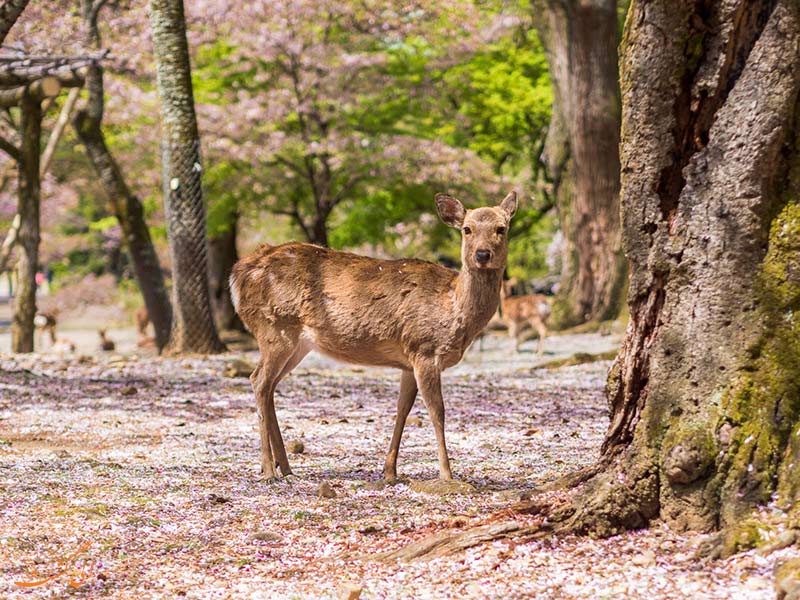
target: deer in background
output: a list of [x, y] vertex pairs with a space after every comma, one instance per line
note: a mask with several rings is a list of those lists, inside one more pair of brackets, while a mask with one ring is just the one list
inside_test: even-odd
[[516, 296], [512, 296], [512, 288], [517, 282], [514, 278], [503, 282], [501, 302], [501, 318], [507, 324], [510, 337], [515, 338], [515, 350], [519, 353], [522, 340], [523, 331], [526, 325], [536, 330], [539, 338], [537, 353], [539, 355], [543, 354], [544, 342], [547, 332], [545, 323], [551, 311], [548, 297], [542, 294], [529, 294]]
[[234, 265], [230, 281], [233, 303], [240, 317], [256, 339], [262, 356], [251, 378], [258, 407], [261, 444], [261, 462], [264, 478], [277, 478], [276, 462], [284, 476], [291, 472], [275, 412], [274, 395], [276, 386], [312, 349], [342, 361], [365, 365], [391, 367], [401, 369], [400, 391], [394, 429], [383, 471], [385, 481], [397, 479], [397, 456], [406, 419], [420, 391], [435, 429], [438, 452], [440, 480], [453, 479], [445, 441], [444, 424], [445, 420], [440, 373], [459, 362], [475, 337], [482, 331], [497, 309], [507, 254], [507, 230], [517, 207], [516, 193], [512, 192], [497, 206], [466, 210], [457, 199], [440, 193], [435, 197], [437, 210], [444, 223], [462, 231], [462, 270], [458, 272], [421, 260], [379, 260], [303, 243], [289, 243], [278, 246], [263, 245]]
[[116, 346], [114, 341], [107, 337], [107, 329], [102, 328], [98, 330], [100, 341], [100, 349], [103, 351], [115, 351]]
[[134, 318], [138, 335], [137, 347], [158, 350], [156, 343], [155, 335], [148, 335], [148, 327], [151, 321], [148, 313], [146, 307], [139, 307], [134, 314]]
[[47, 311], [41, 311], [37, 312], [34, 318], [34, 326], [39, 332], [39, 349], [43, 348], [43, 340], [46, 333], [49, 336], [51, 344], [49, 345], [53, 346], [57, 343], [56, 328], [57, 324], [58, 310], [49, 310]]

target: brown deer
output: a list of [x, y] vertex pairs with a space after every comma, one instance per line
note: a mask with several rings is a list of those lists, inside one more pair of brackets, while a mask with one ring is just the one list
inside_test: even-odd
[[114, 341], [107, 337], [107, 329], [99, 329], [98, 331], [100, 339], [100, 349], [103, 351], [115, 351], [116, 346]]
[[547, 332], [545, 322], [550, 313], [550, 307], [548, 297], [542, 294], [530, 294], [515, 296], [511, 295], [515, 279], [503, 282], [503, 291], [501, 299], [501, 314], [503, 321], [507, 324], [510, 337], [515, 338], [515, 350], [519, 353], [522, 340], [523, 329], [527, 325], [536, 330], [539, 338], [537, 354], [542, 355], [544, 346], [544, 342]]
[[39, 347], [42, 348], [44, 335], [46, 334], [50, 337], [51, 346], [55, 345], [57, 341], [56, 331], [58, 311], [54, 310], [37, 312], [34, 318], [34, 326], [39, 332]]
[[358, 364], [399, 368], [402, 374], [394, 429], [383, 472], [386, 481], [396, 480], [398, 451], [405, 421], [420, 390], [435, 430], [441, 480], [453, 479], [445, 442], [441, 371], [458, 363], [474, 338], [480, 333], [497, 309], [503, 272], [507, 258], [507, 229], [518, 205], [514, 191], [497, 206], [466, 210], [456, 198], [438, 193], [435, 202], [443, 222], [462, 231], [462, 270], [458, 272], [421, 260], [379, 260], [303, 243], [289, 243], [278, 246], [263, 245], [233, 266], [230, 289], [237, 313], [256, 338], [262, 357], [251, 377], [259, 411], [262, 473], [267, 480], [277, 477], [276, 462], [284, 476], [291, 472], [275, 412], [274, 393], [278, 382], [294, 369], [312, 348], [339, 360]]
[[134, 314], [134, 318], [138, 334], [137, 347], [141, 348], [158, 350], [155, 337], [154, 335], [148, 335], [147, 329], [150, 324], [150, 318], [148, 313], [146, 307], [139, 307]]

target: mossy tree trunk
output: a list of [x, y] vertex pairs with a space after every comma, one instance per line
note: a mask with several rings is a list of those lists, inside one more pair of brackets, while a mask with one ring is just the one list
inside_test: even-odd
[[[101, 65], [92, 65], [86, 74], [87, 101], [83, 108], [77, 112], [73, 120], [74, 127], [91, 161], [108, 196], [113, 213], [119, 222], [149, 318], [154, 327], [156, 342], [159, 351], [168, 343], [171, 327], [172, 313], [161, 267], [144, 216], [144, 208], [138, 197], [132, 193], [118, 165], [107, 146], [101, 126], [104, 110], [104, 75]], [[97, 25], [98, 13], [105, 3], [97, 0], [83, 0], [82, 10], [87, 46], [100, 49], [100, 40]]]
[[662, 517], [672, 528], [698, 530], [724, 529], [727, 552], [748, 543], [738, 526], [754, 507], [768, 501], [777, 490], [780, 505], [792, 506], [800, 495], [800, 203], [800, 160], [798, 156], [798, 93], [800, 89], [800, 5], [794, 0], [741, 0], [725, 2], [654, 0], [633, 2], [626, 23], [622, 69], [622, 206], [624, 247], [632, 269], [628, 297], [631, 319], [622, 347], [609, 376], [608, 390], [612, 419], [602, 450], [606, 469], [586, 485], [576, 502], [572, 523], [577, 530], [605, 536]]
[[211, 353], [224, 351], [225, 347], [219, 339], [212, 315], [209, 290], [205, 208], [201, 180], [200, 140], [195, 111], [183, 4], [182, 0], [150, 0], [149, 7], [154, 50], [157, 66], [157, 85], [161, 102], [164, 189], [168, 234], [173, 273], [173, 320], [171, 338], [166, 350], [170, 353], [194, 352]]
[[[557, 208], [565, 242], [562, 278], [550, 325], [560, 328], [594, 320], [604, 320], [616, 317], [619, 311], [626, 275], [626, 267], [620, 244], [619, 196], [619, 144], [620, 110], [617, 62], [617, 5], [615, 0], [567, 1], [541, 0], [533, 5], [536, 10], [544, 9], [536, 21], [547, 51], [555, 99], [551, 130], [558, 133], [547, 143], [545, 160], [550, 177], [555, 181], [567, 183], [556, 190]], [[567, 143], [564, 151], [557, 148], [559, 139]]]

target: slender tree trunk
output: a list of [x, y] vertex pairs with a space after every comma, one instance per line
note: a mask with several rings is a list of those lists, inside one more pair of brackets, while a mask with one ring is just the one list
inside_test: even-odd
[[229, 286], [229, 280], [233, 266], [238, 261], [237, 240], [237, 230], [238, 214], [236, 210], [232, 210], [228, 222], [225, 227], [209, 238], [209, 274], [212, 303], [217, 327], [221, 330], [233, 330], [244, 331], [244, 326], [238, 316], [232, 303]]
[[556, 106], [551, 123], [551, 130], [565, 127], [570, 161], [558, 161], [552, 166], [561, 166], [561, 173], [549, 175], [570, 184], [559, 190], [557, 206], [565, 239], [565, 252], [561, 284], [552, 319], [554, 326], [565, 327], [588, 321], [614, 318], [619, 312], [626, 273], [620, 240], [619, 201], [619, 96], [617, 62], [617, 16], [615, 0], [567, 1], [545, 0], [546, 16], [537, 20], [547, 50]]
[[225, 347], [219, 339], [212, 315], [209, 292], [205, 209], [201, 184], [200, 142], [194, 106], [189, 56], [182, 0], [150, 0], [150, 15], [157, 69], [157, 82], [162, 108], [162, 141], [164, 189], [169, 243], [173, 266], [173, 326], [168, 351], [172, 353], [191, 352], [211, 353], [224, 351]]
[[0, 44], [3, 43], [8, 33], [28, 4], [29, 0], [4, 0], [0, 6]]
[[751, 510], [776, 493], [780, 507], [794, 508], [800, 496], [800, 233], [800, 175], [798, 95], [800, 91], [800, 7], [795, 0], [744, 0], [713, 2], [655, 0], [633, 3], [626, 26], [623, 67], [622, 210], [625, 249], [632, 268], [628, 297], [631, 319], [623, 345], [609, 376], [608, 390], [612, 420], [602, 449], [606, 469], [585, 487], [572, 522], [578, 530], [608, 536], [622, 529], [640, 527], [658, 516], [676, 529], [725, 529], [724, 552], [734, 551], [754, 541], [746, 522]]
[[[162, 350], [168, 341], [171, 327], [172, 313], [161, 266], [145, 221], [142, 203], [130, 190], [116, 162], [107, 147], [101, 126], [104, 110], [104, 88], [102, 67], [92, 66], [86, 76], [86, 84], [89, 94], [85, 107], [78, 112], [73, 120], [74, 127], [97, 173], [109, 199], [112, 211], [119, 222], [149, 318], [154, 327], [157, 347]], [[99, 37], [97, 31], [97, 11], [92, 8], [97, 4], [88, 0], [84, 0], [84, 23], [88, 45], [99, 48]]]
[[21, 153], [18, 167], [19, 171], [18, 188], [18, 212], [21, 222], [18, 234], [19, 258], [17, 265], [18, 282], [11, 331], [13, 352], [32, 352], [34, 348], [34, 319], [36, 312], [36, 274], [38, 266], [40, 235], [40, 143], [42, 114], [40, 100], [26, 95], [22, 99], [20, 110]]
[[314, 219], [309, 238], [309, 242], [315, 244], [326, 247], [329, 245], [327, 225], [327, 214], [321, 213], [318, 211]]

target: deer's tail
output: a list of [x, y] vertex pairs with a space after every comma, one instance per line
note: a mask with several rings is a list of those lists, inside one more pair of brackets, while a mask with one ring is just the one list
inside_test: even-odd
[[229, 288], [232, 303], [236, 312], [242, 316], [239, 312], [239, 304], [241, 296], [241, 288], [251, 266], [256, 262], [263, 253], [274, 246], [266, 243], [260, 246], [257, 250], [250, 255], [238, 261], [233, 267], [229, 280]]

